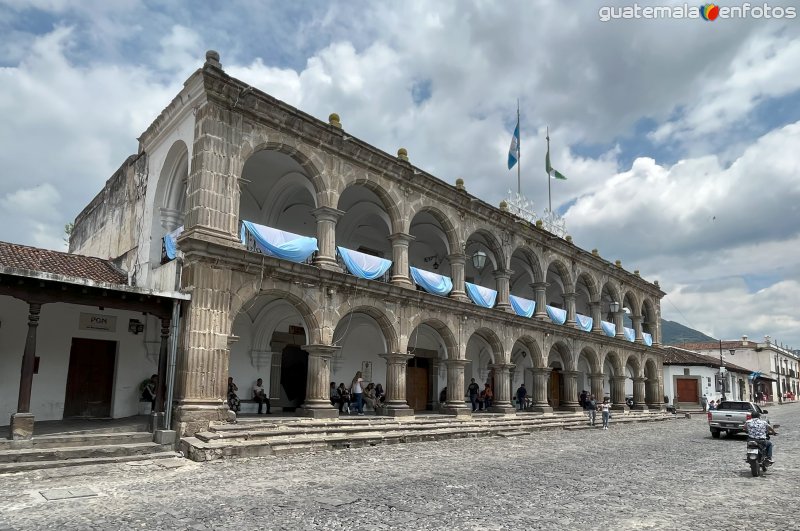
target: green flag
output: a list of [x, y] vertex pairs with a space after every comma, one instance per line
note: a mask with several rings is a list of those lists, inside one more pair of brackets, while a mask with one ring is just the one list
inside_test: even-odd
[[546, 171], [548, 175], [552, 175], [557, 179], [564, 180], [568, 180], [565, 176], [558, 171], [552, 168], [550, 161], [549, 148], [549, 136], [548, 139], [548, 147], [546, 157]]

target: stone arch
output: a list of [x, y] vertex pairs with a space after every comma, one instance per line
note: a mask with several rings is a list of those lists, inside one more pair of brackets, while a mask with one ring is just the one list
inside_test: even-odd
[[448, 253], [452, 253], [461, 250], [461, 242], [455, 227], [448, 216], [438, 207], [431, 205], [421, 205], [409, 214], [409, 228], [406, 232], [410, 233], [414, 220], [419, 214], [427, 213], [431, 215], [439, 224], [443, 232], [444, 238], [443, 242], [445, 243]]
[[640, 310], [640, 314], [643, 318], [642, 325], [642, 329], [644, 333], [648, 333], [652, 335], [653, 341], [656, 341], [656, 336], [658, 317], [655, 305], [649, 297], [645, 296], [642, 301]]
[[251, 284], [246, 284], [234, 292], [231, 302], [231, 326], [238, 315], [243, 312], [248, 313], [252, 316], [254, 311], [258, 313], [262, 310], [259, 306], [272, 299], [284, 299], [299, 313], [305, 325], [307, 344], [322, 344], [322, 331], [316, 315], [318, 309], [306, 303], [307, 298], [303, 297], [302, 291], [298, 288], [298, 293], [294, 293], [284, 289], [267, 287], [259, 290]]
[[337, 197], [337, 207], [342, 211], [341, 204], [342, 197], [347, 191], [357, 187], [362, 187], [373, 193], [379, 200], [386, 218], [391, 233], [403, 232], [403, 215], [400, 206], [403, 200], [389, 191], [379, 183], [364, 177], [359, 177], [343, 183], [336, 191]]
[[621, 301], [623, 307], [629, 309], [632, 315], [638, 315], [641, 310], [641, 306], [638, 299], [637, 293], [633, 289], [629, 289], [624, 292], [623, 297]]
[[410, 333], [407, 340], [407, 350], [413, 354], [415, 332], [419, 333], [417, 330], [420, 326], [424, 325], [435, 331], [443, 342], [444, 352], [440, 352], [440, 359], [459, 359], [459, 353], [458, 345], [455, 336], [446, 323], [439, 319], [426, 316], [410, 319], [409, 327]]
[[[562, 340], [557, 340], [551, 345], [547, 360], [547, 366], [551, 367], [556, 357], [560, 358], [561, 365], [561, 370], [566, 371], [575, 371], [576, 361], [567, 343]], [[553, 355], [554, 350], [557, 356]]]
[[189, 173], [188, 148], [183, 140], [176, 140], [171, 146], [163, 162], [155, 188], [156, 192], [153, 199], [150, 259], [153, 263], [161, 260], [161, 242], [163, 236], [183, 225], [185, 216], [187, 183]]
[[[340, 317], [334, 327], [335, 331], [339, 330], [339, 325], [344, 324], [356, 314], [362, 314], [370, 317], [376, 322], [383, 336], [386, 347], [386, 352], [390, 353], [399, 351], [399, 341], [397, 332], [391, 320], [381, 310], [374, 306], [366, 305], [360, 305], [351, 309]], [[332, 344], [335, 345], [343, 339], [343, 335], [338, 337], [334, 331]]]
[[562, 297], [567, 293], [571, 293], [574, 288], [574, 282], [569, 268], [561, 258], [556, 256], [549, 261], [545, 270], [545, 275], [546, 281], [549, 285], [546, 292], [546, 304], [567, 310]]
[[532, 300], [535, 300], [535, 294], [531, 284], [544, 282], [545, 278], [545, 273], [542, 267], [543, 259], [536, 251], [527, 246], [522, 245], [514, 248], [509, 258], [509, 267], [512, 271], [512, 275], [509, 286], [511, 294]]
[[502, 342], [499, 337], [494, 331], [487, 327], [479, 327], [472, 332], [468, 337], [470, 338], [474, 336], [480, 337], [490, 348], [492, 354], [491, 358], [493, 363], [500, 363], [505, 361], [506, 357]]
[[[533, 368], [543, 368], [547, 366], [547, 361], [544, 359], [542, 351], [537, 341], [531, 335], [524, 335], [519, 337], [515, 340], [513, 345], [521, 344], [527, 351], [528, 356], [530, 357], [533, 364]], [[512, 346], [512, 355], [514, 350]]]
[[581, 357], [586, 360], [591, 372], [594, 374], [598, 374], [602, 372], [602, 367], [600, 363], [600, 358], [597, 352], [590, 346], [584, 346], [581, 350], [578, 355], [579, 361]]
[[639, 359], [638, 355], [632, 353], [627, 356], [625, 360], [625, 368], [630, 368], [632, 374], [634, 378], [638, 378], [643, 376], [642, 369], [642, 365]]
[[307, 153], [311, 149], [301, 143], [283, 135], [274, 135], [281, 140], [272, 140], [264, 139], [269, 135], [265, 132], [250, 142], [243, 142], [239, 157], [241, 164], [238, 173], [241, 174], [248, 160], [259, 152], [268, 151], [277, 152], [288, 156], [300, 165], [312, 184], [318, 206], [334, 206], [328, 199], [331, 191], [326, 183], [326, 177], [325, 165], [318, 154], [313, 152]]
[[[468, 271], [472, 265], [470, 260], [471, 252], [470, 247], [477, 244], [479, 247], [482, 243], [491, 253], [489, 257], [495, 270], [501, 269], [505, 269], [507, 262], [503, 248], [497, 237], [486, 228], [479, 228], [471, 232], [467, 237], [465, 249], [468, 261], [467, 264]], [[481, 238], [472, 238], [477, 235]]]
[[576, 296], [575, 302], [576, 308], [576, 313], [592, 317], [591, 304], [600, 300], [600, 291], [596, 279], [588, 271], [583, 271], [577, 276], [574, 289]]
[[610, 303], [615, 302], [622, 304], [622, 301], [619, 288], [615, 283], [610, 280], [606, 280], [602, 285], [600, 289], [600, 295], [599, 299], [601, 304], [601, 319], [610, 322], [614, 322], [613, 316], [610, 315]]
[[613, 376], [624, 376], [624, 368], [621, 356], [615, 351], [612, 350], [607, 352], [603, 358], [603, 371], [605, 374], [605, 369], [607, 363], [613, 371]]

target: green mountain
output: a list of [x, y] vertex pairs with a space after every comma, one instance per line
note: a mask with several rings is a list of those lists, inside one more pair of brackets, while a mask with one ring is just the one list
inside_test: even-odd
[[663, 319], [661, 321], [662, 344], [667, 345], [673, 345], [680, 346], [681, 343], [690, 342], [717, 341], [716, 339], [679, 323]]

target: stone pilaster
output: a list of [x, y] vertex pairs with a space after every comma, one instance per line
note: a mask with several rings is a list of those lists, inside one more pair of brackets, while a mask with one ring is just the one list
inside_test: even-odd
[[564, 293], [562, 297], [567, 314], [565, 324], [566, 326], [575, 327], [577, 326], [576, 317], [576, 309], [575, 305], [576, 295], [573, 291], [573, 293]]
[[615, 410], [624, 411], [628, 409], [625, 398], [625, 390], [626, 376], [612, 376], [610, 381], [612, 409]]
[[415, 238], [409, 234], [403, 233], [396, 233], [389, 236], [389, 239], [392, 243], [392, 254], [393, 258], [391, 283], [403, 287], [414, 289], [414, 285], [409, 276], [409, 262], [408, 258], [409, 244]]
[[601, 324], [602, 319], [601, 312], [601, 302], [591, 302], [590, 305], [591, 312], [591, 316], [593, 320], [592, 328], [592, 332], [596, 332], [604, 335]]
[[231, 271], [214, 267], [203, 262], [194, 262], [185, 267], [183, 276], [184, 284], [193, 294], [183, 319], [183, 352], [179, 357], [176, 378], [176, 407], [173, 419], [173, 428], [181, 436], [189, 436], [200, 431], [207, 431], [210, 421], [227, 421], [229, 417], [226, 403], [227, 381], [229, 370], [229, 350], [228, 337], [231, 327], [230, 323]]
[[489, 367], [494, 370], [495, 379], [494, 377], [495, 389], [493, 389], [494, 397], [494, 402], [490, 410], [492, 412], [511, 414], [515, 412], [515, 409], [511, 402], [510, 374], [510, 370], [515, 365], [507, 364], [494, 364]]
[[547, 413], [551, 413], [553, 410], [548, 401], [547, 391], [551, 370], [550, 368], [536, 368], [532, 370], [534, 375], [533, 398], [533, 403], [532, 410], [538, 412]]
[[338, 410], [331, 405], [329, 393], [330, 377], [330, 363], [334, 354], [340, 347], [325, 345], [306, 345], [302, 347], [308, 354], [308, 365], [306, 391], [306, 399], [299, 411], [301, 415], [314, 418], [338, 418]]
[[598, 402], [602, 402], [604, 397], [604, 374], [589, 374], [591, 389], [591, 394], [593, 394]]
[[634, 404], [632, 409], [637, 410], [647, 410], [648, 408], [645, 402], [645, 383], [646, 379], [642, 377], [634, 377], [633, 380], [633, 388], [634, 392], [633, 397]]
[[578, 402], [577, 378], [578, 372], [574, 371], [561, 371], [564, 378], [564, 395], [561, 400], [559, 409], [570, 411], [580, 411], [581, 407]]
[[451, 279], [453, 283], [453, 288], [449, 296], [451, 298], [456, 300], [465, 301], [469, 300], [465, 290], [465, 268], [466, 258], [463, 253], [453, 253], [448, 256], [451, 269]]
[[34, 426], [34, 415], [30, 413], [30, 405], [36, 350], [37, 333], [42, 303], [29, 303], [28, 328], [21, 366], [17, 412], [11, 415], [9, 438], [14, 440], [32, 439]]
[[620, 339], [625, 339], [624, 332], [624, 324], [623, 317], [625, 311], [621, 310], [613, 313], [614, 318], [615, 330], [615, 338]]
[[465, 404], [464, 366], [469, 362], [466, 360], [445, 360], [447, 368], [447, 400], [446, 404], [442, 409], [442, 413], [459, 416], [471, 416], [471, 408]]
[[412, 355], [403, 353], [396, 352], [392, 353], [381, 354], [381, 357], [385, 359], [387, 367], [386, 382], [386, 397], [385, 404], [386, 414], [390, 416], [401, 417], [414, 416], [414, 411], [409, 406], [407, 402], [406, 389], [406, 370], [409, 359], [413, 357]]
[[331, 207], [322, 206], [310, 212], [315, 216], [317, 223], [317, 235], [318, 251], [313, 264], [323, 269], [337, 271], [342, 271], [336, 260], [336, 224], [344, 212]]
[[273, 351], [271, 354], [270, 364], [269, 385], [268, 395], [271, 401], [279, 401], [281, 397], [280, 389], [280, 385], [282, 362], [282, 352], [277, 352]]
[[500, 309], [504, 311], [513, 312], [510, 302], [510, 280], [512, 271], [499, 269], [493, 272], [496, 282], [497, 295], [496, 308]]
[[642, 328], [642, 321], [643, 319], [641, 315], [632, 315], [631, 318], [633, 328], [635, 332], [635, 343], [643, 343]]
[[544, 320], [547, 319], [546, 304], [546, 290], [549, 284], [546, 282], [537, 282], [530, 285], [533, 287], [535, 296], [535, 303], [534, 319]]

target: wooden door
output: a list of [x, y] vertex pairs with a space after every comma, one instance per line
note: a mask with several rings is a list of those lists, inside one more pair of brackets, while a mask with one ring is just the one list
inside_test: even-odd
[[407, 367], [406, 378], [406, 394], [409, 407], [416, 411], [426, 410], [427, 406], [428, 376], [428, 369], [423, 367]]
[[287, 345], [283, 350], [281, 356], [281, 369], [280, 384], [287, 398], [288, 404], [283, 407], [284, 411], [294, 411], [304, 403], [306, 398], [308, 365], [308, 353], [296, 345]]
[[111, 406], [116, 350], [116, 342], [112, 341], [72, 338], [63, 417], [107, 418], [111, 416]]
[[694, 379], [678, 378], [676, 381], [677, 397], [680, 403], [699, 403], [698, 380]]
[[550, 394], [549, 398], [551, 407], [555, 408], [559, 407], [560, 403], [560, 393], [561, 383], [560, 372], [556, 371], [552, 371], [550, 381]]

